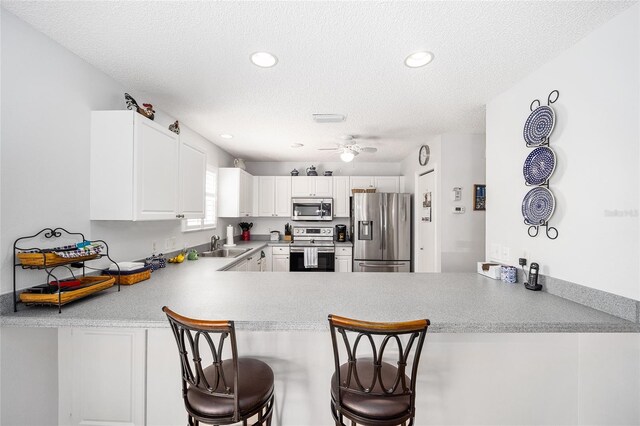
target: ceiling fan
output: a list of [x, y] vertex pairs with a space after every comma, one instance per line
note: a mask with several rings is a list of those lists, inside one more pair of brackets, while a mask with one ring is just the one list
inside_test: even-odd
[[339, 137], [346, 142], [340, 144], [336, 147], [332, 148], [318, 148], [318, 150], [339, 152], [341, 160], [345, 162], [350, 162], [358, 155], [362, 152], [367, 153], [373, 153], [377, 152], [377, 148], [373, 147], [363, 146], [357, 143], [354, 137], [350, 135], [345, 136]]

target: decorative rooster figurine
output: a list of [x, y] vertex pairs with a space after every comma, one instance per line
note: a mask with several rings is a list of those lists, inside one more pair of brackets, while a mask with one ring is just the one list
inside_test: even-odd
[[151, 120], [154, 120], [154, 116], [155, 112], [153, 109], [153, 108], [152, 104], [145, 103], [143, 104], [144, 108], [144, 109], [142, 113], [144, 115]]
[[152, 104], [146, 104], [148, 103], [143, 104], [144, 109], [140, 107], [132, 96], [127, 93], [124, 94], [125, 98], [126, 106], [128, 110], [132, 110], [135, 108], [137, 112], [153, 121], [155, 112], [153, 108]]

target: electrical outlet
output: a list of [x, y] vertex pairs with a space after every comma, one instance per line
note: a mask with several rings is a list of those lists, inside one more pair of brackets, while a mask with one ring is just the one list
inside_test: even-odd
[[490, 257], [491, 255], [491, 260], [498, 260], [500, 257], [501, 250], [501, 246], [498, 244], [492, 244], [491, 247], [491, 252]]
[[170, 238], [166, 238], [164, 244], [164, 248], [165, 250], [169, 250], [171, 246], [171, 240]]
[[152, 241], [152, 248], [151, 250], [153, 254], [155, 254], [157, 250], [157, 243], [156, 241]]
[[168, 248], [172, 249], [175, 249], [176, 247], [176, 237], [171, 237], [170, 240], [170, 247]]
[[510, 258], [510, 250], [508, 247], [504, 246], [503, 245], [501, 252], [501, 257], [503, 261], [508, 261]]

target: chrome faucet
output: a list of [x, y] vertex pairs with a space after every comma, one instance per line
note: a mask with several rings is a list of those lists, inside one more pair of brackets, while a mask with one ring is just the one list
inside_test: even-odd
[[220, 240], [220, 238], [218, 235], [214, 235], [211, 237], [210, 244], [210, 250], [212, 251], [217, 249], [218, 248], [218, 244]]

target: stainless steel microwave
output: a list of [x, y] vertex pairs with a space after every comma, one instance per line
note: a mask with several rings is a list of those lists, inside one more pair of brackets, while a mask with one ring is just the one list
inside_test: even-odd
[[292, 198], [292, 221], [331, 221], [333, 218], [333, 202], [332, 198]]

